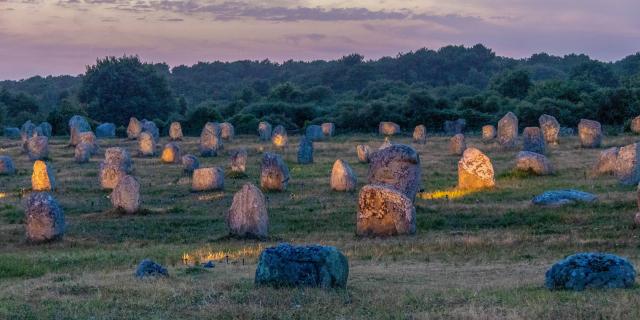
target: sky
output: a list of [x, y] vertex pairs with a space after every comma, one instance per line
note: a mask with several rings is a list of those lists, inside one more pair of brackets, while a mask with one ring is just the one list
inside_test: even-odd
[[99, 57], [135, 55], [148, 62], [166, 62], [171, 66], [195, 64], [200, 61], [269, 60], [275, 61], [333, 59], [352, 53], [359, 53], [369, 60], [424, 48], [436, 49], [449, 44], [471, 46], [481, 42], [499, 55], [519, 58], [540, 52], [557, 55], [584, 53], [601, 60], [612, 61], [640, 51], [640, 0], [333, 0], [185, 0], [0, 0], [0, 79], [21, 79], [36, 75], [80, 74]]

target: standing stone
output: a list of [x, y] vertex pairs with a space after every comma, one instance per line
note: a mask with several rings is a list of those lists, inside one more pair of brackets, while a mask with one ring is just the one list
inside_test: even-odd
[[526, 127], [523, 131], [523, 150], [537, 153], [544, 154], [546, 150], [545, 145], [545, 140], [541, 130], [537, 127]]
[[89, 162], [92, 154], [93, 148], [94, 147], [89, 144], [85, 143], [81, 142], [82, 143], [77, 144], [74, 151], [74, 160], [75, 162], [80, 164]]
[[482, 127], [482, 140], [485, 142], [489, 142], [495, 139], [496, 135], [496, 128], [492, 125], [486, 125]]
[[220, 124], [221, 132], [221, 138], [225, 140], [233, 140], [235, 133], [234, 127], [231, 123], [227, 122], [224, 122]]
[[22, 150], [24, 153], [28, 153], [28, 143], [31, 138], [35, 136], [37, 136], [36, 127], [30, 120], [27, 120], [22, 126], [20, 130], [20, 135], [22, 143]]
[[141, 202], [140, 195], [140, 184], [134, 176], [126, 175], [120, 179], [110, 195], [112, 206], [117, 210], [121, 210], [129, 214], [135, 213], [139, 210]]
[[370, 149], [368, 145], [357, 145], [356, 148], [358, 160], [361, 163], [368, 163], [370, 158], [370, 153], [371, 153]]
[[155, 151], [156, 147], [155, 141], [152, 135], [148, 132], [143, 132], [138, 136], [139, 154], [140, 156], [145, 157], [150, 157], [155, 155]]
[[585, 148], [596, 148], [600, 147], [602, 139], [602, 129], [600, 123], [596, 121], [584, 119], [581, 119], [578, 126], [578, 132], [582, 147]]
[[245, 148], [242, 148], [232, 151], [230, 159], [231, 165], [231, 171], [234, 173], [245, 173], [246, 169], [247, 158], [248, 156], [247, 151]]
[[272, 126], [268, 122], [264, 122], [264, 121], [259, 123], [258, 128], [258, 134], [261, 141], [267, 141], [271, 139], [272, 130]]
[[12, 160], [9, 156], [0, 156], [0, 175], [13, 175], [15, 172], [15, 167]]
[[103, 189], [114, 189], [122, 178], [128, 174], [120, 167], [116, 165], [110, 164], [105, 162], [101, 162], [99, 166], [99, 176], [100, 184]]
[[191, 154], [187, 154], [187, 155], [182, 156], [181, 161], [182, 159], [182, 164], [184, 172], [192, 172], [197, 169], [199, 168], [199, 162], [196, 156], [195, 156]]
[[226, 221], [227, 228], [230, 234], [245, 238], [256, 238], [263, 239], [268, 236], [268, 229], [269, 221], [265, 197], [261, 191], [254, 184], [247, 183], [234, 195], [231, 207], [227, 212]]
[[516, 170], [526, 172], [531, 172], [537, 175], [549, 175], [554, 173], [553, 167], [547, 157], [541, 154], [533, 152], [527, 151], [522, 151], [517, 154], [516, 161]]
[[133, 163], [131, 157], [128, 152], [124, 148], [118, 147], [112, 147], [105, 150], [105, 158], [104, 163], [116, 166], [121, 169], [128, 174], [133, 173]]
[[640, 116], [636, 116], [638, 117], [633, 118], [630, 125], [630, 128], [633, 133], [640, 133]]
[[388, 136], [386, 136], [383, 142], [378, 149], [379, 150], [381, 150], [389, 147], [393, 145], [393, 144], [390, 140]]
[[45, 136], [36, 136], [28, 139], [28, 145], [27, 150], [29, 159], [33, 161], [34, 160], [40, 160], [48, 158], [49, 151], [48, 148], [48, 138]]
[[614, 174], [616, 169], [616, 164], [619, 152], [619, 148], [614, 147], [601, 151], [599, 156], [598, 161], [594, 169], [594, 173], [597, 175], [605, 175]]
[[199, 147], [201, 156], [208, 157], [217, 156], [219, 150], [221, 150], [223, 145], [220, 134], [221, 134], [221, 130], [219, 125], [215, 123], [207, 122], [202, 130], [200, 138], [200, 143]]
[[380, 122], [379, 125], [379, 135], [392, 136], [400, 133], [400, 126], [397, 124], [393, 122]]
[[503, 148], [508, 149], [513, 148], [517, 145], [518, 129], [518, 120], [516, 116], [512, 112], [508, 112], [498, 123], [498, 142]]
[[277, 125], [279, 126], [276, 126], [272, 133], [272, 142], [276, 147], [283, 148], [287, 146], [288, 140], [287, 132], [285, 128], [281, 125]]
[[111, 123], [101, 123], [96, 129], [96, 134], [95, 134], [97, 138], [106, 139], [115, 138], [116, 136], [116, 129], [115, 124]]
[[93, 132], [89, 131], [85, 132], [83, 132], [78, 135], [78, 144], [83, 143], [87, 144], [91, 146], [91, 152], [92, 154], [98, 151], [97, 139]]
[[462, 155], [464, 151], [467, 147], [466, 144], [466, 140], [464, 134], [458, 134], [454, 135], [450, 140], [450, 153], [454, 155]]
[[51, 124], [47, 122], [42, 122], [38, 125], [38, 129], [39, 127], [42, 134], [43, 135], [49, 138], [52, 136], [52, 129], [53, 129]]
[[170, 125], [169, 134], [170, 140], [173, 141], [178, 141], [183, 139], [183, 134], [180, 122], [172, 122]]
[[33, 171], [31, 179], [32, 183], [32, 191], [51, 191], [55, 190], [55, 180], [53, 175], [53, 171], [48, 164], [41, 160], [35, 160], [33, 167]]
[[277, 246], [265, 249], [260, 255], [255, 275], [255, 284], [259, 286], [288, 287], [320, 287], [326, 289], [338, 287], [342, 288], [346, 287], [349, 272], [348, 259], [334, 247], [317, 245], [305, 246], [293, 246], [289, 244], [283, 243]]
[[308, 164], [313, 163], [313, 142], [305, 136], [303, 136], [300, 141], [297, 154], [298, 164]]
[[337, 191], [345, 191], [350, 192], [355, 190], [357, 182], [357, 178], [353, 171], [347, 162], [340, 159], [337, 159], [334, 163], [332, 169], [330, 181], [331, 189]]
[[308, 125], [305, 131], [305, 137], [311, 141], [319, 141], [324, 139], [325, 135], [324, 135], [322, 127], [318, 125]]
[[181, 154], [180, 147], [175, 143], [171, 142], [167, 144], [166, 144], [162, 152], [161, 157], [161, 162], [166, 163], [180, 163], [181, 161]]
[[127, 135], [128, 139], [132, 140], [136, 140], [139, 136], [142, 131], [142, 126], [140, 122], [137, 118], [133, 117], [131, 117], [127, 128]]
[[332, 137], [335, 133], [335, 124], [333, 123], [322, 123], [321, 128], [322, 126], [322, 131], [325, 137]]
[[414, 234], [416, 229], [416, 223], [415, 208], [411, 199], [401, 192], [392, 188], [380, 185], [366, 185], [360, 190], [358, 201], [357, 223], [356, 234], [359, 236], [390, 236], [410, 234]]
[[544, 138], [545, 142], [550, 145], [558, 145], [558, 137], [560, 130], [560, 125], [556, 118], [550, 115], [544, 114], [539, 117], [539, 125], [542, 131]]
[[220, 190], [224, 190], [224, 174], [223, 170], [219, 167], [210, 167], [208, 168], [198, 168], [193, 171], [192, 184], [192, 191], [201, 191]]
[[458, 119], [454, 121], [445, 121], [444, 124], [444, 132], [448, 135], [453, 135], [457, 134], [464, 133], [466, 128], [466, 120], [461, 118]]
[[65, 222], [63, 210], [55, 199], [51, 194], [44, 192], [36, 192], [30, 194], [25, 202], [25, 213], [26, 237], [29, 242], [38, 243], [61, 239], [65, 230]]
[[74, 146], [80, 143], [80, 134], [84, 132], [88, 132], [92, 130], [87, 120], [83, 117], [78, 115], [74, 115], [68, 122], [68, 126], [70, 133], [70, 146]]
[[624, 185], [637, 185], [640, 181], [640, 143], [635, 143], [619, 148], [618, 155], [615, 164], [615, 168], [614, 172], [620, 183]]
[[375, 152], [371, 155], [368, 176], [368, 184], [384, 185], [398, 190], [404, 194], [412, 201], [414, 200], [416, 195], [420, 188], [421, 178], [420, 158], [417, 152], [410, 146], [400, 144], [396, 144], [386, 148]]
[[419, 125], [414, 128], [413, 135], [413, 142], [417, 144], [426, 144], [427, 136], [427, 131], [425, 126], [423, 125]]
[[4, 136], [9, 139], [17, 139], [21, 137], [20, 129], [19, 129], [15, 127], [5, 127], [4, 130]]
[[148, 121], [150, 120], [143, 119], [142, 122], [142, 132], [146, 132], [150, 134], [153, 138], [154, 142], [156, 143], [158, 142], [160, 137], [159, 130], [159, 129], [153, 121]]
[[494, 170], [490, 159], [479, 150], [475, 148], [471, 147], [465, 150], [462, 157], [458, 163], [458, 188], [461, 189], [472, 190], [488, 188], [493, 188], [495, 185]]
[[285, 191], [287, 187], [290, 177], [288, 168], [280, 155], [273, 153], [266, 152], [263, 157], [261, 164], [261, 169], [260, 182], [262, 190], [273, 191]]

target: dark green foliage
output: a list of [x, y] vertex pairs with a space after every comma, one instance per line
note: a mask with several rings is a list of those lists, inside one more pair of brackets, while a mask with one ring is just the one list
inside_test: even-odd
[[207, 122], [221, 122], [223, 119], [220, 113], [216, 104], [212, 101], [206, 101], [191, 109], [187, 111], [184, 125], [182, 123], [183, 133], [191, 135], [196, 135], [200, 134], [200, 131], [204, 126]]
[[532, 84], [530, 80], [529, 74], [525, 71], [521, 70], [515, 71], [506, 71], [498, 76], [494, 79], [491, 87], [505, 97], [523, 99], [528, 93], [528, 91]]

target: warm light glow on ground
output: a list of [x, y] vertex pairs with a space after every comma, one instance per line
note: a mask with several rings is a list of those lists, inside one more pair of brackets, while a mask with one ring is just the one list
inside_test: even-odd
[[2, 192], [0, 192], [0, 199], [6, 198], [8, 195], [8, 193]]
[[453, 189], [449, 190], [439, 190], [432, 192], [426, 193], [428, 192], [423, 192], [418, 194], [419, 198], [427, 200], [446, 199], [454, 199], [461, 198], [467, 195], [477, 192], [477, 190], [467, 189]]
[[231, 261], [235, 260], [235, 261], [243, 259], [255, 259], [262, 252], [264, 248], [262, 244], [259, 244], [254, 247], [245, 247], [238, 250], [232, 251], [219, 250], [217, 251], [210, 248], [202, 248], [189, 253], [189, 252], [182, 254], [182, 261], [184, 265], [194, 265], [208, 262], [209, 261], [219, 262], [224, 261], [228, 258]]

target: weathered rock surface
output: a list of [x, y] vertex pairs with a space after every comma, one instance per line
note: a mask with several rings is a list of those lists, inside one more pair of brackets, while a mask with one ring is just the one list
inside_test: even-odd
[[224, 171], [219, 167], [210, 167], [206, 168], [198, 168], [193, 171], [192, 184], [192, 191], [199, 191], [224, 190]]
[[16, 139], [20, 138], [20, 129], [19, 129], [15, 127], [5, 127], [4, 130], [4, 136], [7, 138], [12, 139]]
[[401, 192], [393, 188], [380, 185], [365, 185], [361, 190], [359, 194], [358, 205], [356, 234], [360, 236], [391, 236], [409, 234], [414, 234], [416, 229], [415, 214], [415, 208], [411, 199]]
[[170, 124], [169, 133], [169, 137], [171, 141], [178, 141], [183, 139], [183, 134], [181, 124], [180, 122], [173, 122]]
[[630, 288], [634, 286], [635, 282], [636, 272], [632, 264], [626, 259], [615, 255], [603, 253], [579, 253], [567, 257], [553, 265], [545, 274], [545, 286], [549, 289], [558, 289], [580, 291], [587, 289], [612, 288]]
[[60, 239], [64, 235], [65, 225], [64, 212], [56, 200], [51, 194], [44, 192], [34, 192], [29, 195], [25, 202], [25, 221], [26, 237], [29, 242], [45, 242]]
[[406, 145], [396, 144], [386, 148], [375, 152], [371, 154], [368, 174], [368, 184], [384, 185], [398, 190], [404, 194], [412, 201], [414, 200], [416, 195], [420, 188], [421, 178], [420, 158], [418, 154], [412, 147]]
[[538, 153], [526, 151], [522, 151], [517, 154], [516, 159], [516, 170], [527, 172], [530, 172], [537, 175], [549, 175], [554, 173], [553, 167], [551, 163], [546, 156]]
[[227, 213], [226, 220], [227, 228], [230, 234], [241, 237], [265, 239], [268, 235], [268, 229], [269, 221], [265, 197], [259, 189], [254, 185], [250, 183], [246, 183], [234, 196], [231, 206]]
[[9, 156], [0, 156], [0, 175], [11, 175], [15, 174], [15, 167], [12, 160]]
[[272, 153], [266, 152], [263, 157], [261, 164], [261, 171], [260, 182], [262, 190], [273, 191], [285, 191], [287, 187], [290, 177], [288, 168], [280, 155]]
[[543, 155], [546, 151], [546, 146], [544, 137], [541, 130], [537, 127], [526, 127], [523, 131], [523, 150], [538, 153]]
[[227, 140], [232, 140], [235, 136], [235, 131], [234, 127], [231, 123], [227, 122], [224, 122], [220, 124], [221, 133], [220, 135], [222, 139]]
[[99, 176], [100, 184], [103, 189], [114, 189], [118, 183], [123, 177], [128, 174], [120, 166], [112, 164], [105, 162], [101, 162], [99, 168]]
[[498, 123], [498, 130], [497, 134], [498, 142], [503, 148], [508, 149], [513, 148], [517, 145], [518, 131], [518, 120], [516, 116], [512, 112], [508, 112]]
[[154, 141], [156, 144], [159, 140], [160, 136], [159, 132], [159, 128], [157, 126], [153, 121], [148, 121], [150, 120], [143, 119], [141, 123], [142, 127], [142, 132], [145, 132], [151, 135]]
[[534, 197], [532, 201], [533, 205], [544, 206], [550, 206], [554, 207], [573, 204], [578, 203], [589, 203], [597, 201], [597, 197], [592, 194], [576, 190], [557, 190], [547, 191], [541, 194]]
[[637, 185], [640, 181], [640, 144], [635, 143], [620, 148], [616, 159], [614, 173], [620, 183], [624, 185]]
[[380, 122], [379, 125], [379, 135], [392, 136], [400, 133], [400, 126], [397, 124], [393, 122]]
[[218, 152], [223, 149], [223, 144], [221, 136], [221, 129], [218, 123], [207, 122], [202, 130], [200, 138], [200, 143], [199, 148], [201, 156], [206, 157], [217, 156]]
[[258, 134], [261, 141], [267, 141], [271, 139], [272, 127], [270, 123], [264, 121], [259, 123], [258, 128]]
[[271, 139], [274, 146], [281, 148], [283, 148], [287, 146], [288, 142], [288, 137], [286, 129], [281, 125], [277, 125], [279, 126], [276, 126], [272, 133]]
[[594, 173], [597, 175], [603, 175], [614, 174], [616, 169], [616, 164], [618, 156], [619, 148], [614, 147], [601, 151], [599, 156], [598, 161], [594, 169]]
[[456, 155], [462, 155], [465, 149], [467, 148], [466, 141], [464, 134], [456, 134], [450, 139], [449, 150], [451, 154]]
[[317, 125], [308, 125], [305, 131], [305, 136], [311, 141], [320, 141], [324, 139], [325, 137], [322, 126]]
[[153, 137], [149, 132], [143, 131], [138, 137], [139, 152], [139, 156], [146, 157], [151, 157], [155, 155], [156, 149], [156, 143]]
[[90, 132], [91, 128], [87, 120], [83, 117], [78, 115], [74, 115], [68, 122], [68, 126], [70, 133], [70, 146], [74, 146], [80, 143], [80, 134], [84, 132]]
[[356, 148], [358, 160], [361, 163], [368, 163], [369, 161], [371, 151], [369, 146], [367, 145], [357, 145]]
[[496, 136], [496, 128], [492, 125], [486, 125], [482, 127], [482, 140], [485, 142], [489, 142], [494, 140]]
[[151, 277], [160, 277], [158, 276], [166, 277], [169, 275], [167, 269], [155, 262], [149, 259], [144, 259], [138, 266], [136, 269], [135, 274], [136, 277], [141, 279]]
[[182, 156], [181, 160], [182, 162], [183, 170], [186, 172], [192, 172], [197, 169], [199, 168], [199, 161], [196, 156], [195, 156], [191, 154], [187, 154], [187, 155]]
[[161, 154], [161, 162], [166, 163], [180, 163], [181, 161], [181, 152], [180, 148], [177, 143], [171, 142], [164, 146], [163, 150]]
[[116, 128], [115, 124], [111, 123], [101, 123], [96, 129], [96, 134], [95, 134], [97, 138], [103, 138], [101, 139], [108, 138], [115, 138], [116, 136]]
[[539, 126], [542, 131], [546, 144], [551, 145], [558, 145], [558, 136], [560, 132], [560, 125], [556, 118], [550, 115], [544, 114], [539, 117], [538, 122], [539, 120]]
[[127, 135], [128, 139], [133, 140], [137, 139], [138, 137], [142, 131], [142, 125], [138, 119], [134, 117], [131, 117], [127, 128]]
[[107, 164], [116, 166], [120, 168], [125, 172], [129, 174], [133, 172], [133, 163], [130, 155], [126, 149], [119, 147], [112, 147], [106, 149], [105, 154], [105, 158], [104, 162]]
[[81, 143], [77, 144], [74, 151], [74, 161], [79, 164], [89, 162], [93, 152], [93, 146], [89, 144], [81, 142]]
[[112, 192], [110, 198], [111, 198], [111, 202], [114, 208], [129, 214], [136, 213], [139, 209], [141, 204], [140, 193], [140, 184], [134, 176], [126, 175], [121, 177]]
[[599, 122], [585, 119], [581, 119], [578, 126], [578, 132], [582, 147], [585, 148], [596, 148], [600, 147], [602, 140], [602, 130], [601, 126]]
[[31, 179], [32, 183], [32, 191], [51, 191], [55, 190], [55, 181], [52, 168], [49, 164], [41, 160], [35, 160], [33, 167], [33, 171]]
[[340, 159], [337, 159], [334, 163], [332, 169], [330, 180], [330, 185], [332, 190], [339, 191], [345, 191], [350, 192], [355, 190], [357, 182], [357, 178], [353, 171], [347, 162]]
[[425, 126], [423, 125], [419, 125], [414, 128], [413, 135], [413, 142], [417, 144], [426, 144], [427, 138], [427, 130]]
[[476, 148], [470, 147], [465, 150], [458, 164], [458, 189], [474, 190], [478, 189], [491, 188], [495, 187], [495, 183], [494, 170], [490, 159], [486, 155]]
[[245, 173], [246, 169], [246, 166], [248, 155], [246, 148], [238, 148], [240, 149], [233, 150], [231, 153], [230, 161], [231, 165], [231, 171], [234, 173]]
[[287, 244], [279, 244], [278, 246], [265, 249], [260, 255], [255, 276], [255, 285], [265, 285], [277, 287], [320, 287], [325, 288], [346, 287], [349, 272], [348, 259], [335, 247], [317, 245], [303, 246], [294, 246]]
[[335, 133], [335, 124], [333, 123], [322, 123], [322, 125], [321, 125], [323, 133], [325, 137], [332, 137]]
[[313, 163], [313, 142], [305, 136], [303, 136], [300, 141], [298, 148], [297, 158], [298, 162], [298, 164], [309, 164]]
[[630, 127], [631, 131], [635, 133], [640, 133], [640, 116], [636, 116], [638, 117], [633, 118], [631, 122]]
[[49, 153], [48, 142], [48, 138], [45, 136], [34, 136], [28, 140], [27, 149], [27, 153], [30, 160], [40, 160], [48, 158]]
[[42, 134], [43, 135], [49, 138], [52, 136], [52, 131], [53, 129], [51, 124], [47, 122], [41, 122], [38, 126], [39, 130]]
[[93, 132], [89, 131], [85, 131], [87, 132], [83, 132], [78, 135], [78, 143], [84, 143], [90, 145], [92, 154], [98, 151], [99, 149], [97, 142], [97, 139]]

